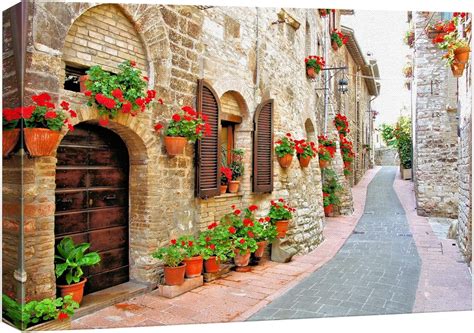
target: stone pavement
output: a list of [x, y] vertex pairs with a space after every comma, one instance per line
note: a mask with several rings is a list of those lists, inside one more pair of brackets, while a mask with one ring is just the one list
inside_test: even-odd
[[92, 314], [73, 320], [72, 329], [132, 327], [137, 326], [152, 326], [194, 323], [210, 323], [236, 321], [243, 321], [297, 284], [306, 277], [329, 261], [338, 251], [352, 232], [363, 212], [366, 196], [366, 188], [380, 168], [375, 168], [368, 171], [357, 185], [352, 188], [352, 192], [354, 200], [354, 214], [350, 216], [342, 216], [325, 219], [324, 240], [314, 251], [305, 255], [295, 256], [291, 263], [278, 263], [267, 261], [258, 266], [254, 267], [252, 272], [246, 273], [233, 272], [227, 277], [214, 281], [192, 291], [172, 299], [167, 299], [159, 296], [155, 291], [133, 298], [126, 302], [107, 307]]
[[419, 278], [421, 263], [404, 211], [392, 187], [396, 172], [396, 167], [383, 167], [368, 186], [366, 203], [364, 213], [354, 231], [337, 254], [332, 260], [282, 296], [251, 317], [249, 320], [310, 318], [339, 316], [407, 313], [412, 312]]

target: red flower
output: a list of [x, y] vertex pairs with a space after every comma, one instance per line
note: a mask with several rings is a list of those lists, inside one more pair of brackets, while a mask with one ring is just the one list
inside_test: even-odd
[[254, 211], [258, 209], [258, 206], [254, 205], [250, 205], [252, 206], [248, 206], [250, 207], [248, 208], [250, 211]]
[[161, 123], [157, 123], [154, 127], [154, 130], [157, 132], [163, 128], [163, 125]]
[[179, 114], [175, 114], [172, 116], [172, 120], [175, 122], [179, 122], [181, 120], [181, 116]]
[[192, 241], [188, 241], [188, 246], [191, 247], [193, 246], [193, 242]]
[[214, 222], [208, 226], [209, 231], [210, 230], [216, 227], [217, 227], [217, 222]]
[[147, 93], [147, 98], [151, 99], [150, 100], [155, 98], [156, 96], [156, 91], [154, 90], [148, 90]]
[[173, 239], [170, 241], [171, 245], [176, 245], [177, 242], [176, 239]]
[[182, 241], [181, 244], [183, 246], [187, 245], [186, 244], [185, 241]]
[[140, 106], [143, 106], [145, 104], [145, 100], [142, 98], [137, 98], [135, 101], [136, 104]]
[[236, 232], [236, 228], [232, 226], [228, 228], [228, 230], [231, 234], [235, 234]]
[[158, 104], [159, 102], [162, 106], [163, 104], [163, 100], [164, 99], [160, 98], [158, 100]]
[[266, 216], [265, 219], [266, 222], [269, 222], [270, 221], [270, 217], [268, 216]]
[[67, 123], [68, 129], [68, 130], [72, 132], [73, 130], [74, 132], [74, 127], [71, 123]]
[[136, 66], [136, 62], [132, 60], [130, 62], [130, 66], [135, 67]]
[[197, 125], [195, 131], [196, 134], [199, 134], [201, 132], [202, 128], [200, 125]]
[[240, 215], [241, 213], [241, 211], [237, 209], [237, 210], [234, 211], [235, 216], [236, 215]]
[[69, 110], [69, 112], [72, 118], [76, 118], [77, 117], [77, 113], [73, 110]]
[[252, 220], [247, 218], [246, 217], [243, 221], [244, 226], [246, 227], [253, 226], [254, 224]]
[[188, 106], [183, 106], [181, 109], [185, 112], [189, 114], [191, 116], [196, 116], [197, 114], [197, 113], [192, 107]]
[[245, 238], [244, 240], [243, 238], [238, 241], [242, 244], [246, 243], [245, 242]]
[[205, 136], [210, 136], [212, 132], [211, 129], [210, 125], [207, 123], [205, 123]]
[[48, 103], [51, 99], [50, 95], [46, 93], [42, 93], [42, 94], [32, 96], [32, 100], [37, 104], [40, 106], [48, 106], [45, 104], [51, 104], [49, 103]]
[[288, 137], [291, 137], [291, 133], [286, 133], [287, 138]]
[[89, 97], [90, 96], [92, 95], [92, 91], [88, 90], [86, 90], [85, 92], [84, 90], [84, 95]]
[[250, 238], [254, 238], [254, 233], [252, 231], [248, 231], [247, 233]]
[[216, 247], [215, 244], [210, 244], [209, 248], [212, 250], [215, 250]]
[[46, 118], [44, 119], [55, 119], [57, 116], [56, 112], [52, 111], [48, 111], [49, 112], [46, 112], [44, 117]]
[[[21, 115], [21, 108], [17, 108], [15, 109], [3, 109], [3, 117], [4, 117], [6, 121], [11, 121], [20, 119]], [[31, 118], [31, 115], [30, 116]]]
[[59, 312], [58, 319], [60, 320], [64, 320], [69, 318], [68, 314], [67, 314], [63, 312]]
[[284, 199], [283, 198], [279, 198], [278, 201], [280, 202], [284, 202]]
[[116, 103], [114, 99], [105, 97], [103, 104], [106, 108], [111, 109], [113, 109], [116, 105]]
[[146, 76], [144, 76], [143, 79], [148, 82], [149, 80], [150, 79]]
[[211, 237], [207, 236], [205, 239], [206, 242], [209, 242], [211, 239]]
[[127, 101], [127, 102], [122, 105], [122, 107], [121, 112], [124, 113], [129, 113], [132, 109], [132, 105], [131, 103]]
[[118, 99], [119, 99], [123, 98], [123, 94], [120, 88], [117, 88], [115, 89], [111, 92], [112, 96]]
[[30, 119], [32, 115], [32, 114], [36, 108], [35, 106], [30, 106], [28, 107], [23, 107], [22, 109], [20, 108], [18, 109], [21, 109], [22, 116], [25, 119]]
[[101, 117], [99, 120], [99, 124], [102, 126], [107, 126], [109, 123], [109, 118], [107, 117]]
[[65, 102], [67, 101], [62, 101], [60, 105], [63, 109], [67, 111], [69, 108], [69, 103]]

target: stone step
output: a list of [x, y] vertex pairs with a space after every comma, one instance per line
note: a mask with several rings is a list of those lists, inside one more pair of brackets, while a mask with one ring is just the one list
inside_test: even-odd
[[191, 278], [185, 278], [184, 284], [172, 286], [164, 285], [158, 285], [158, 295], [164, 297], [169, 298], [173, 298], [178, 296], [203, 285], [203, 275], [197, 277]]

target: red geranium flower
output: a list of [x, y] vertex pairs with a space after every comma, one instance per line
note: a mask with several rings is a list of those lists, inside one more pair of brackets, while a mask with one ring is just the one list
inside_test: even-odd
[[265, 219], [266, 222], [269, 222], [270, 221], [270, 217], [268, 216], [266, 216]]
[[237, 210], [234, 211], [235, 216], [236, 215], [240, 215], [241, 213], [241, 211], [237, 209]]
[[228, 228], [228, 230], [231, 234], [235, 234], [236, 232], [236, 228], [232, 226]]
[[136, 104], [140, 106], [143, 106], [145, 104], [145, 100], [142, 98], [137, 98], [135, 101]]
[[160, 98], [158, 99], [158, 103], [162, 104], [163, 106], [163, 100], [164, 99]]
[[62, 101], [60, 105], [64, 110], [68, 110], [69, 108], [69, 103], [65, 102], [67, 101]]
[[109, 123], [109, 118], [107, 117], [101, 117], [99, 120], [99, 124], [102, 126], [107, 126]]
[[177, 242], [176, 239], [173, 239], [170, 241], [171, 245], [176, 245]]
[[157, 123], [154, 127], [154, 130], [157, 132], [163, 128], [163, 125], [161, 123]]
[[136, 62], [132, 60], [131, 59], [130, 64], [133, 68], [134, 67], [136, 66]]
[[57, 116], [56, 112], [52, 111], [48, 111], [49, 112], [46, 112], [44, 117], [46, 118], [44, 119], [55, 119]]
[[77, 117], [77, 113], [73, 110], [71, 110], [73, 109], [69, 110], [70, 115], [72, 118], [76, 118]]
[[246, 243], [245, 242], [245, 238], [244, 240], [243, 238], [238, 241], [242, 244]]
[[254, 238], [254, 233], [252, 231], [248, 231], [248, 233], [247, 233], [250, 238]]
[[185, 241], [182, 241], [181, 244], [183, 246], [187, 245], [186, 244]]
[[63, 312], [59, 312], [58, 319], [60, 320], [64, 320], [68, 318], [69, 318], [68, 314], [67, 314]]
[[211, 239], [211, 237], [207, 236], [205, 239], [206, 242], [209, 242]]
[[212, 250], [215, 250], [216, 247], [215, 244], [210, 244], [209, 248]]
[[89, 97], [90, 96], [92, 95], [92, 91], [88, 90], [86, 90], [85, 92], [84, 90], [84, 95]]
[[132, 105], [131, 103], [127, 101], [127, 102], [122, 105], [122, 107], [121, 111], [124, 113], [129, 113], [132, 109]]
[[111, 92], [112, 96], [118, 99], [123, 98], [123, 94], [120, 88], [117, 88], [115, 89]]
[[258, 209], [258, 206], [256, 205], [251, 205], [251, 207], [250, 205], [248, 209], [251, 211], [254, 211]]
[[148, 82], [149, 80], [150, 79], [146, 76], [144, 76], [143, 79]]
[[191, 247], [193, 246], [193, 242], [192, 241], [188, 241], [188, 246]]
[[176, 122], [179, 122], [181, 120], [181, 116], [179, 114], [175, 114], [172, 116], [172, 120]]

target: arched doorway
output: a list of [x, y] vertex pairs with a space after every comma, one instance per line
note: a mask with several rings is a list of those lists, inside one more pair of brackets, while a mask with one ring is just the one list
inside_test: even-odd
[[85, 293], [89, 293], [127, 282], [129, 278], [129, 160], [127, 148], [119, 136], [106, 128], [94, 124], [81, 123], [76, 126], [74, 131], [67, 134], [62, 141], [57, 150], [56, 188], [55, 195], [56, 208], [55, 215], [55, 240], [57, 244], [64, 236], [70, 236], [76, 243], [87, 242], [91, 244], [90, 250], [99, 252], [102, 260], [100, 264], [85, 269], [85, 275], [88, 279], [86, 286]]

